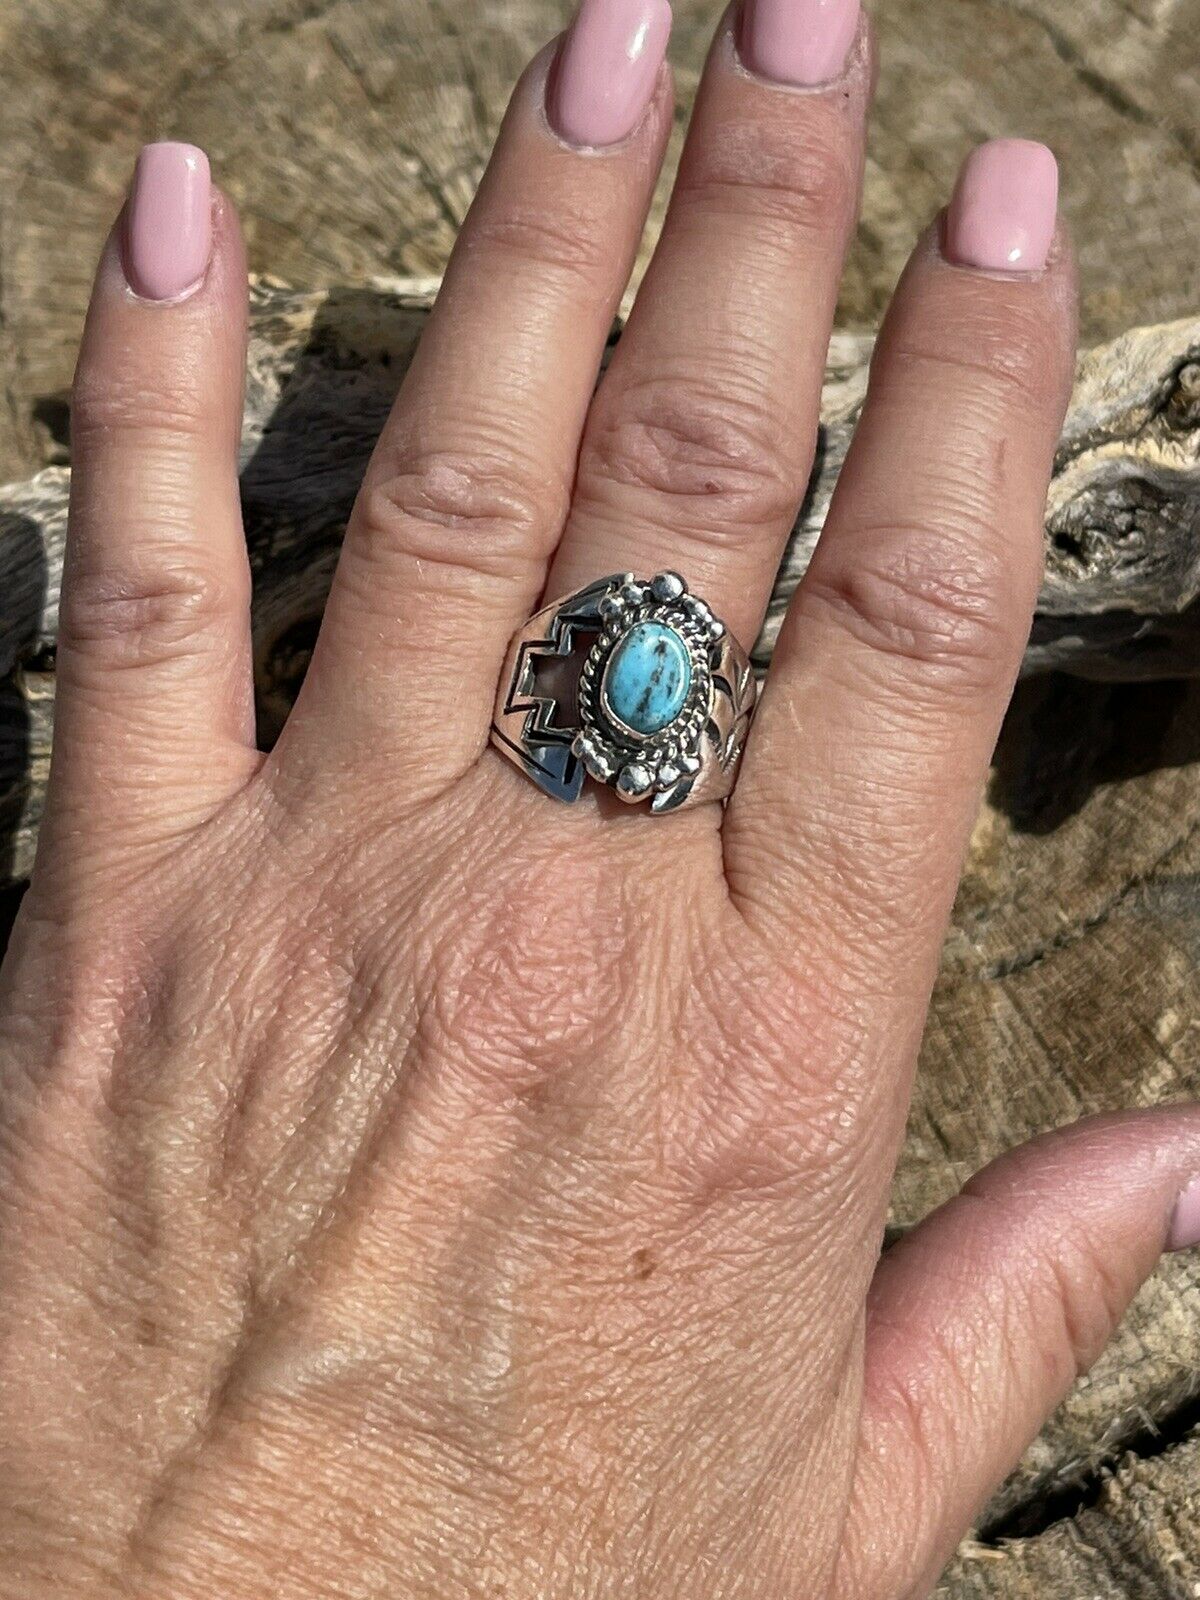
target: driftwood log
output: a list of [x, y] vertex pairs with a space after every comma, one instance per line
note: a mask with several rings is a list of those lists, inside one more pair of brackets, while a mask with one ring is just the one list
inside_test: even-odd
[[[1093, 1110], [1200, 1093], [1200, 677], [1147, 682], [1152, 675], [1200, 670], [1195, 531], [1200, 483], [1197, 398], [1200, 322], [1138, 330], [1085, 356], [1056, 471], [1047, 522], [1048, 573], [1034, 639], [975, 836], [935, 992], [907, 1149], [897, 1179], [893, 1226], [907, 1227], [985, 1161], [1019, 1139]], [[948, 1597], [1193, 1596], [1200, 1592], [1200, 1430], [1200, 1262], [1177, 1257], [1162, 1266], [1097, 1370], [1072, 1396], [1003, 1490], [943, 1583]], [[277, 732], [304, 671], [345, 519], [368, 451], [427, 313], [432, 286], [416, 282], [308, 295], [256, 282], [242, 485], [256, 589], [254, 625], [261, 728], [267, 741]], [[58, 466], [0, 492], [0, 873], [12, 884], [28, 871], [48, 761], [55, 633], [69, 469]], [[808, 559], [862, 394], [870, 340], [839, 334], [832, 348], [818, 465], [771, 608], [775, 619]], [[761, 662], [770, 657], [773, 619], [757, 646]], [[1089, 678], [1044, 670], [1068, 663]]]
[[[339, 524], [370, 431], [419, 324], [422, 309], [335, 286], [440, 271], [477, 180], [512, 81], [530, 54], [566, 20], [567, 0], [213, 0], [198, 9], [163, 0], [11, 0], [0, 8], [0, 483], [67, 463], [65, 398], [93, 263], [142, 139], [175, 136], [203, 142], [244, 219], [253, 264], [324, 300], [259, 289], [251, 416], [270, 430], [248, 435], [244, 490], [255, 554], [260, 712], [267, 737], [278, 725], [303, 667]], [[1194, 666], [1187, 508], [1194, 490], [1192, 327], [1134, 337], [1135, 350], [1098, 358], [1094, 431], [1067, 432], [1047, 527], [1048, 576], [1030, 663], [1121, 675], [1104, 682], [1040, 671], [1019, 687], [975, 834], [935, 993], [892, 1220], [905, 1228], [983, 1161], [1028, 1134], [1094, 1109], [1200, 1094], [1200, 684], [1150, 678]], [[944, 200], [961, 152], [979, 137], [1016, 132], [1049, 140], [1064, 161], [1064, 209], [1080, 249], [1085, 342], [1196, 314], [1200, 210], [1200, 0], [885, 0], [872, 6], [883, 63], [866, 172], [864, 222], [842, 291], [840, 326], [873, 328], [916, 231]], [[1200, 1269], [1180, 1257], [1164, 1264], [1098, 1368], [1062, 1408], [946, 1573], [941, 1600], [1197, 1600], [1200, 1581]], [[0, 884], [27, 871], [48, 747], [62, 473], [0, 495]], [[825, 463], [794, 549], [801, 563], [862, 382], [863, 341], [837, 341], [826, 404]], [[713, 0], [676, 0], [672, 58], [685, 108], [717, 15]], [[309, 476], [325, 439], [325, 509]], [[643, 264], [662, 214], [665, 185], [653, 207]]]

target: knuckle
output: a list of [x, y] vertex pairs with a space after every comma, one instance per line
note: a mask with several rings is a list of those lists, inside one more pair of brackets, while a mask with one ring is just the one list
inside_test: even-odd
[[[581, 1059], [610, 1047], [616, 1027], [611, 998], [623, 988], [622, 955], [629, 948], [634, 911], [602, 895], [603, 863], [583, 852], [575, 862], [576, 881], [600, 912], [588, 921], [531, 916], [529, 908], [549, 904], [561, 889], [561, 858], [551, 849], [520, 849], [488, 864], [490, 892], [481, 898], [469, 887], [454, 885], [454, 920], [430, 935], [426, 960], [431, 979], [421, 999], [418, 1033], [425, 1045], [456, 1065], [453, 1070], [475, 1092], [536, 1112]], [[531, 988], [527, 976], [534, 969], [543, 979]]]
[[613, 275], [614, 255], [612, 238], [598, 225], [598, 217], [588, 210], [510, 206], [492, 216], [482, 216], [471, 225], [469, 237], [473, 247], [489, 250], [500, 256], [512, 258], [513, 269], [527, 274], [531, 266], [544, 275], [560, 276], [593, 293], [596, 283]]
[[[1119, 1253], [1106, 1249], [1104, 1241], [1090, 1238], [1082, 1228], [1068, 1226], [1050, 1243], [1038, 1240], [1035, 1223], [1017, 1237], [1016, 1246], [1029, 1266], [1015, 1283], [1011, 1277], [996, 1280], [997, 1318], [1005, 1333], [1009, 1359], [1015, 1368], [1027, 1364], [1031, 1329], [1035, 1330], [1048, 1384], [1057, 1389], [1074, 1382], [1091, 1368], [1114, 1334], [1128, 1304], [1130, 1289]], [[1011, 1231], [1011, 1168], [1002, 1161], [968, 1179], [958, 1198], [992, 1214], [984, 1220], [1003, 1234]]]
[[247, 585], [196, 567], [162, 566], [151, 570], [118, 572], [75, 573], [64, 587], [59, 630], [68, 644], [92, 653], [103, 652], [108, 666], [141, 666], [195, 655], [207, 640], [222, 638], [229, 619], [248, 605]]
[[1022, 314], [1009, 303], [1002, 306], [972, 305], [965, 309], [939, 305], [939, 321], [921, 329], [920, 335], [902, 340], [887, 354], [898, 382], [915, 392], [944, 390], [947, 379], [988, 397], [1026, 418], [1031, 401], [1049, 400], [1065, 382], [1063, 343], [1046, 316], [1035, 311]]
[[169, 376], [159, 377], [125, 363], [103, 368], [87, 366], [76, 375], [71, 399], [71, 432], [74, 446], [86, 446], [91, 440], [106, 442], [126, 434], [151, 435], [188, 444], [203, 439], [211, 428], [211, 416], [198, 384], [172, 381]]
[[857, 185], [849, 140], [833, 131], [809, 124], [802, 131], [790, 124], [783, 130], [762, 127], [727, 129], [727, 138], [713, 143], [709, 157], [683, 173], [676, 189], [676, 199], [683, 199], [703, 221], [750, 221], [776, 227], [793, 244], [796, 236], [830, 234], [843, 228]]
[[512, 461], [484, 454], [439, 451], [393, 464], [365, 485], [355, 514], [367, 558], [385, 569], [401, 557], [437, 568], [469, 569], [481, 576], [500, 578], [525, 576], [544, 559], [566, 516], [569, 496], [566, 487], [531, 468], [522, 472]]
[[864, 546], [896, 551], [890, 558], [878, 553], [862, 561], [841, 561], [832, 573], [814, 569], [797, 592], [802, 611], [824, 613], [877, 656], [907, 668], [909, 683], [970, 696], [992, 692], [1008, 682], [1022, 646], [1029, 620], [1014, 602], [1012, 574], [996, 552], [998, 542], [977, 537], [966, 548], [966, 535], [933, 538], [931, 528], [907, 530], [891, 527], [878, 533], [859, 529]]
[[[697, 1004], [688, 1044], [695, 1084], [677, 1114], [662, 1118], [666, 1164], [706, 1201], [779, 1197], [802, 1190], [807, 1200], [839, 1210], [854, 1193], [871, 1148], [876, 1077], [858, 1002], [826, 971], [800, 961], [779, 962], [777, 955], [751, 941], [743, 953], [726, 957], [727, 986], [701, 1010]], [[744, 974], [736, 970], [739, 960], [748, 964]]]
[[1051, 1278], [1050, 1293], [1061, 1317], [1062, 1337], [1072, 1381], [1088, 1372], [1111, 1339], [1123, 1314], [1129, 1296], [1103, 1247], [1082, 1237], [1068, 1240], [1062, 1256], [1051, 1256], [1048, 1262]]
[[650, 382], [629, 386], [599, 403], [581, 454], [580, 479], [591, 484], [614, 483], [694, 509], [697, 526], [721, 542], [758, 530], [776, 535], [780, 524], [792, 520], [799, 496], [798, 473], [786, 466], [774, 426], [760, 400], [717, 394], [699, 384]]

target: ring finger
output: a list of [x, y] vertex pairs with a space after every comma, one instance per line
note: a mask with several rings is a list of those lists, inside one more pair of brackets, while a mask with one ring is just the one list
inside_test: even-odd
[[668, 0], [586, 0], [556, 53], [544, 51], [526, 72], [514, 94], [486, 174], [458, 239], [434, 311], [369, 465], [349, 526], [309, 674], [276, 756], [302, 776], [344, 751], [346, 768], [372, 758], [408, 783], [442, 786], [472, 762], [486, 739], [497, 677], [511, 634], [535, 603], [566, 516], [581, 431], [615, 310], [628, 277], [670, 126], [671, 82], [663, 61], [670, 18]]
[[739, 23], [729, 16], [719, 31], [704, 74], [664, 230], [629, 322], [594, 402], [583, 439], [572, 512], [550, 576], [549, 594], [564, 593], [606, 572], [676, 569], [716, 608], [742, 643], [752, 643], [811, 467], [826, 354], [843, 261], [857, 212], [871, 71], [869, 37], [856, 0], [748, 0]]

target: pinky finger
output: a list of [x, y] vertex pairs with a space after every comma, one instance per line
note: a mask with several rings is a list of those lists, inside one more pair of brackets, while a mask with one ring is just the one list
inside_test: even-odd
[[54, 752], [46, 822], [57, 860], [102, 849], [122, 851], [184, 829], [212, 810], [255, 766], [249, 621], [249, 574], [239, 507], [238, 458], [246, 332], [246, 275], [243, 248], [232, 208], [211, 190], [207, 159], [193, 146], [159, 143], [142, 151], [128, 203], [106, 246], [95, 281], [76, 374], [72, 411], [72, 491], [60, 617]]
[[1026, 1145], [995, 1162], [903, 1239], [880, 1263], [868, 1308], [866, 1380], [857, 1483], [844, 1546], [845, 1562], [837, 1600], [883, 1600], [927, 1594], [984, 1502], [1016, 1464], [1054, 1407], [1099, 1355], [1164, 1249], [1200, 1244], [1200, 1107], [1180, 1107], [1091, 1119]]

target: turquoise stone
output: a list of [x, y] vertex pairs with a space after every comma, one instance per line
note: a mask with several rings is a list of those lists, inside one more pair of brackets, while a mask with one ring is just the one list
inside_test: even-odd
[[657, 621], [643, 621], [632, 627], [614, 648], [604, 671], [603, 692], [606, 705], [620, 722], [638, 734], [649, 737], [666, 727], [684, 709], [691, 681], [691, 659], [685, 642], [673, 628]]

